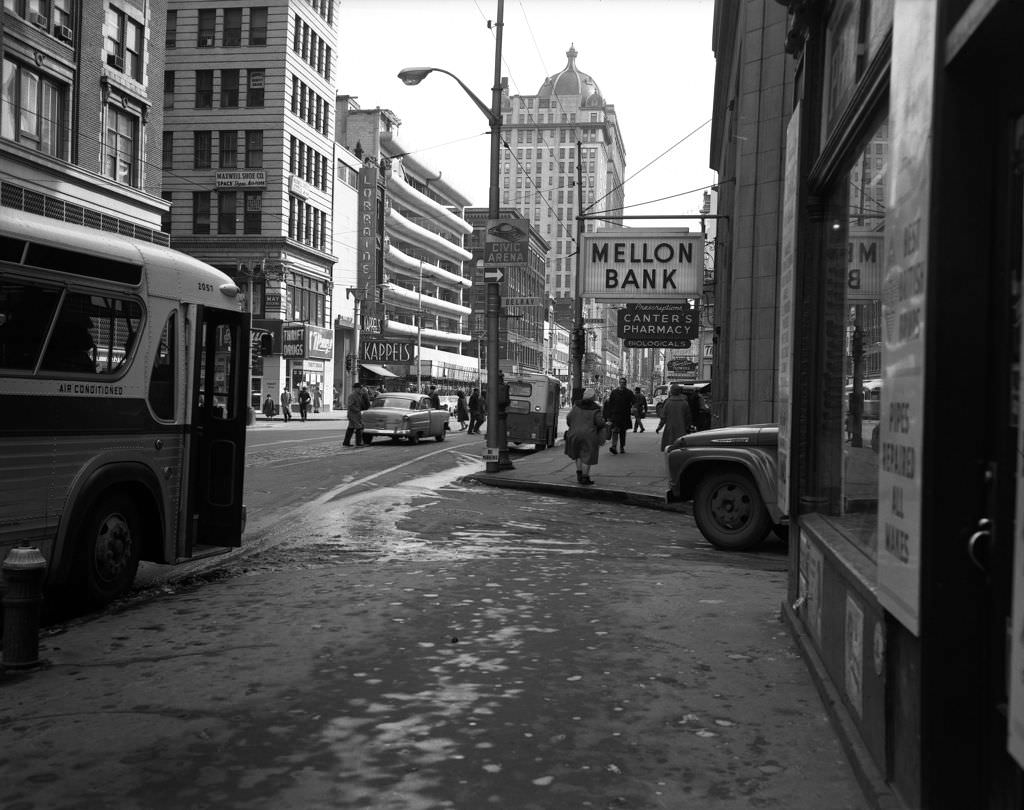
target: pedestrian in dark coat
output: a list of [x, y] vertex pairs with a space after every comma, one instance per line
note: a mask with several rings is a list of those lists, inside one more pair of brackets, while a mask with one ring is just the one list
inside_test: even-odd
[[466, 397], [462, 390], [457, 390], [456, 418], [460, 425], [460, 430], [466, 430], [467, 424], [469, 420], [469, 414]]
[[292, 397], [290, 392], [287, 388], [283, 388], [280, 397], [280, 405], [283, 418], [286, 423], [292, 419], [291, 408]]
[[600, 445], [602, 441], [599, 432], [605, 425], [601, 407], [594, 402], [596, 394], [593, 388], [586, 388], [578, 403], [572, 408], [567, 417], [568, 431], [566, 431], [564, 453], [576, 462], [577, 480], [581, 485], [590, 485], [594, 483], [589, 475], [590, 467], [598, 463]]
[[636, 387], [634, 393], [634, 402], [632, 412], [634, 419], [633, 432], [645, 432], [645, 428], [642, 420], [647, 415], [648, 409], [647, 400], [640, 387]]
[[428, 396], [431, 404], [431, 408], [439, 410], [442, 408], [439, 396], [437, 392], [436, 386], [430, 386], [429, 389]]
[[[624, 453], [626, 433], [630, 425], [631, 410], [634, 402], [634, 393], [629, 389], [626, 378], [620, 378], [619, 387], [612, 391], [605, 404], [605, 415], [612, 427], [610, 452], [614, 455], [620, 452]], [[618, 443], [618, 450], [615, 448]]]
[[661, 449], [663, 450], [678, 438], [687, 434], [690, 430], [692, 423], [692, 418], [688, 400], [681, 386], [673, 385], [670, 389], [669, 395], [663, 404], [661, 417], [656, 432], [662, 432]]
[[311, 396], [306, 386], [304, 384], [300, 389], [298, 396], [300, 415], [301, 421], [306, 421], [311, 401]]
[[361, 383], [357, 383], [348, 397], [346, 403], [346, 413], [348, 424], [343, 442], [343, 446], [350, 446], [354, 434], [356, 446], [363, 446], [363, 423], [361, 413], [369, 406], [369, 400]]
[[480, 430], [485, 418], [485, 403], [477, 388], [473, 388], [469, 398], [468, 403], [470, 418], [469, 427], [467, 431], [468, 434], [479, 434]]
[[273, 418], [274, 410], [274, 404], [270, 394], [267, 394], [262, 406], [262, 410], [266, 418], [271, 419]]

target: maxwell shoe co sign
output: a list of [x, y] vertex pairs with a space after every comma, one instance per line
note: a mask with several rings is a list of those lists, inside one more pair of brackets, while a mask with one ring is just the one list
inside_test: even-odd
[[582, 268], [581, 297], [606, 301], [661, 300], [699, 297], [702, 291], [705, 237], [703, 233], [692, 233], [686, 228], [630, 228], [626, 229], [608, 229], [582, 234]]

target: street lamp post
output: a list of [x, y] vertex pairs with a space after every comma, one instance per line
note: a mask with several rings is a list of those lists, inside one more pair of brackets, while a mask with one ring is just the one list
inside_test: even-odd
[[[431, 72], [443, 73], [453, 78], [486, 117], [490, 126], [490, 176], [488, 220], [496, 220], [499, 216], [499, 164], [501, 141], [501, 101], [502, 93], [501, 62], [504, 0], [498, 0], [495, 45], [494, 76], [490, 109], [457, 75], [443, 69], [432, 67], [405, 68], [397, 75], [406, 85], [416, 85]], [[499, 394], [498, 387], [500, 370], [499, 329], [499, 315], [501, 306], [499, 281], [487, 281], [486, 286], [487, 388], [486, 405], [487, 413], [486, 448], [485, 456], [487, 472], [495, 473], [510, 467], [507, 458], [507, 445], [504, 435], [504, 421], [499, 418]], [[500, 457], [502, 450], [505, 456], [504, 464]]]

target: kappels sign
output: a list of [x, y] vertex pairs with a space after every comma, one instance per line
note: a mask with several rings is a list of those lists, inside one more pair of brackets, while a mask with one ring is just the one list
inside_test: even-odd
[[702, 292], [705, 238], [703, 232], [691, 233], [688, 229], [645, 228], [607, 229], [582, 235], [582, 268], [581, 293], [582, 297], [608, 301], [659, 300], [699, 297]]

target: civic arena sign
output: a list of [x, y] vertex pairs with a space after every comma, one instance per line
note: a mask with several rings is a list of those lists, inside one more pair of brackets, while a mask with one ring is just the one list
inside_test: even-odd
[[704, 234], [681, 228], [632, 228], [628, 229], [604, 229], [598, 232], [582, 234], [582, 260], [580, 293], [582, 297], [608, 301], [647, 300], [665, 300], [699, 297], [702, 291]]

